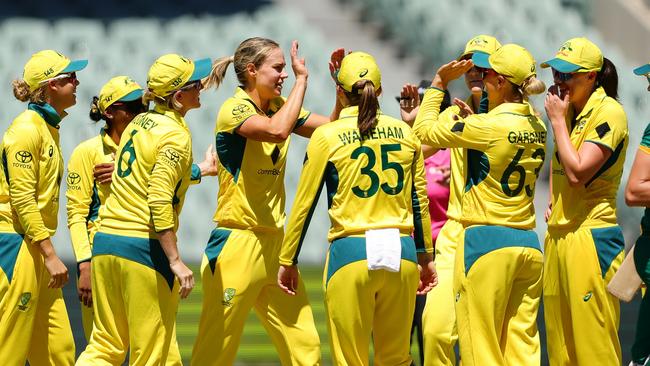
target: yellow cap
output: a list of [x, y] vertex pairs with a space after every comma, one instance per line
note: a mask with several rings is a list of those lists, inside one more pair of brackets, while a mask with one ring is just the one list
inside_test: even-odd
[[141, 98], [143, 94], [143, 89], [139, 84], [129, 77], [125, 76], [118, 76], [109, 80], [102, 88], [99, 95], [99, 109], [103, 114], [109, 106], [118, 101], [126, 102], [136, 100]]
[[477, 52], [481, 52], [489, 55], [493, 53], [502, 46], [500, 43], [495, 37], [488, 35], [478, 35], [468, 41], [462, 54], [458, 58], [458, 60], [466, 56]]
[[553, 59], [546, 61], [540, 65], [544, 68], [550, 67], [562, 73], [581, 72], [600, 71], [603, 64], [603, 56], [601, 51], [596, 45], [586, 38], [581, 37], [571, 39], [565, 42], [560, 48]]
[[160, 97], [164, 97], [179, 89], [187, 83], [205, 78], [210, 74], [212, 65], [211, 60], [206, 58], [193, 61], [177, 54], [167, 54], [157, 59], [151, 67], [148, 74], [147, 87], [156, 95]]
[[78, 60], [72, 61], [64, 55], [52, 50], [43, 50], [34, 54], [24, 66], [23, 80], [29, 85], [30, 91], [34, 91], [40, 86], [42, 82], [49, 80], [62, 73], [66, 73], [79, 71], [85, 68], [88, 62], [87, 60]]
[[633, 70], [634, 74], [639, 75], [646, 75], [650, 74], [650, 62], [646, 64], [636, 68]]
[[521, 86], [526, 80], [532, 76], [536, 76], [536, 63], [532, 55], [524, 48], [515, 44], [507, 44], [496, 50], [491, 56], [481, 52], [473, 53], [472, 60], [475, 65], [482, 68], [491, 69], [503, 76], [512, 83], [516, 85]]
[[337, 79], [339, 83], [346, 91], [351, 92], [354, 84], [361, 80], [367, 80], [371, 81], [376, 89], [381, 88], [381, 73], [375, 59], [369, 54], [362, 52], [352, 52], [344, 57], [337, 75]]

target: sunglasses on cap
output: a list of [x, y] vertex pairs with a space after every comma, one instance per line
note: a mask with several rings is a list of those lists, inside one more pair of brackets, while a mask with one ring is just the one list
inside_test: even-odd
[[45, 83], [54, 80], [64, 80], [68, 82], [73, 82], [77, 81], [77, 79], [76, 72], [73, 72], [69, 73], [63, 73], [42, 81], [41, 83]]
[[180, 88], [178, 89], [181, 91], [190, 91], [194, 89], [199, 90], [199, 91], [203, 89], [203, 86], [201, 80], [196, 80], [186, 84]]

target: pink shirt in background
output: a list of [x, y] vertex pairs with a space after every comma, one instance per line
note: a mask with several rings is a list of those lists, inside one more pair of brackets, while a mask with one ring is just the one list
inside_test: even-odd
[[429, 201], [429, 209], [431, 220], [432, 237], [434, 241], [437, 237], [440, 230], [447, 219], [446, 213], [448, 205], [450, 190], [448, 186], [443, 183], [444, 179], [440, 169], [450, 167], [450, 149], [439, 150], [439, 151], [424, 161], [427, 184], [427, 193]]

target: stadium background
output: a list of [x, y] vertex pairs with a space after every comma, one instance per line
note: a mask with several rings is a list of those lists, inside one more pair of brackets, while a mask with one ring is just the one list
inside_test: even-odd
[[[417, 83], [432, 76], [438, 65], [456, 56], [470, 37], [480, 33], [493, 34], [503, 43], [517, 42], [528, 48], [539, 62], [551, 57], [565, 39], [583, 35], [593, 40], [616, 65], [619, 71], [621, 100], [628, 115], [630, 138], [624, 181], [627, 176], [643, 129], [650, 120], [650, 104], [644, 79], [632, 76], [631, 69], [650, 60], [650, 0], [491, 0], [243, 0], [187, 1], [109, 0], [98, 2], [87, 0], [27, 0], [23, 1], [3, 1], [0, 10], [0, 86], [0, 128], [4, 131], [13, 119], [25, 106], [12, 97], [11, 80], [21, 76], [22, 67], [32, 53], [47, 48], [59, 50], [72, 58], [88, 58], [90, 66], [78, 74], [77, 105], [71, 109], [61, 128], [61, 145], [66, 162], [76, 144], [97, 134], [100, 127], [87, 118], [90, 99], [111, 76], [129, 75], [144, 85], [148, 68], [156, 57], [172, 51], [193, 58], [230, 56], [242, 40], [251, 36], [263, 36], [277, 40], [287, 53], [292, 39], [299, 39], [301, 55], [306, 58], [310, 75], [305, 107], [316, 112], [328, 115], [335, 100], [327, 65], [329, 54], [335, 47], [366, 51], [375, 55], [382, 70], [384, 96], [381, 101], [383, 112], [398, 116], [398, 106], [394, 99], [404, 82]], [[196, 278], [202, 252], [213, 224], [211, 219], [216, 203], [217, 181], [211, 177], [189, 190], [181, 220], [179, 247], [185, 260], [194, 264]], [[325, 238], [329, 224], [322, 196], [301, 254], [303, 270], [322, 341], [324, 364], [330, 363], [320, 279], [327, 243]], [[206, 147], [213, 142], [214, 123], [219, 106], [232, 93], [237, 83], [231, 70], [225, 83], [219, 90], [202, 93], [202, 108], [188, 114], [187, 119], [193, 135], [195, 159], [200, 160]], [[277, 356], [262, 327], [251, 313], [238, 357], [238, 365], [278, 364]], [[201, 288], [198, 284], [191, 298], [181, 302], [178, 320], [178, 337], [184, 359], [189, 356], [200, 312]], [[286, 174], [287, 212], [291, 207], [307, 140], [297, 136], [292, 139]], [[75, 268], [65, 216], [65, 182], [62, 188], [59, 230], [54, 240], [57, 251], [65, 258], [73, 275]], [[628, 248], [637, 236], [641, 209], [627, 209], [622, 198], [622, 188], [619, 193], [619, 221], [624, 230]], [[64, 288], [79, 353], [85, 347], [74, 280]], [[634, 303], [622, 305], [621, 337], [627, 363], [639, 298]], [[548, 169], [543, 169], [536, 198], [538, 212], [538, 231], [541, 239], [545, 230], [543, 211], [548, 198]], [[452, 86], [452, 95], [465, 95], [461, 81]], [[543, 97], [535, 97], [532, 102], [543, 114]], [[540, 69], [540, 78], [551, 85], [550, 72]], [[292, 86], [292, 74], [288, 65], [289, 78], [286, 85]]]

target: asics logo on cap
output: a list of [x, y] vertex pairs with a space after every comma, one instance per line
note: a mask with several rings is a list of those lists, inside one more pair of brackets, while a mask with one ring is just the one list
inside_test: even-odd
[[178, 57], [184, 62], [189, 64], [190, 62], [189, 60], [181, 56]]
[[359, 73], [359, 77], [365, 77], [368, 73], [368, 69], [364, 69]]

